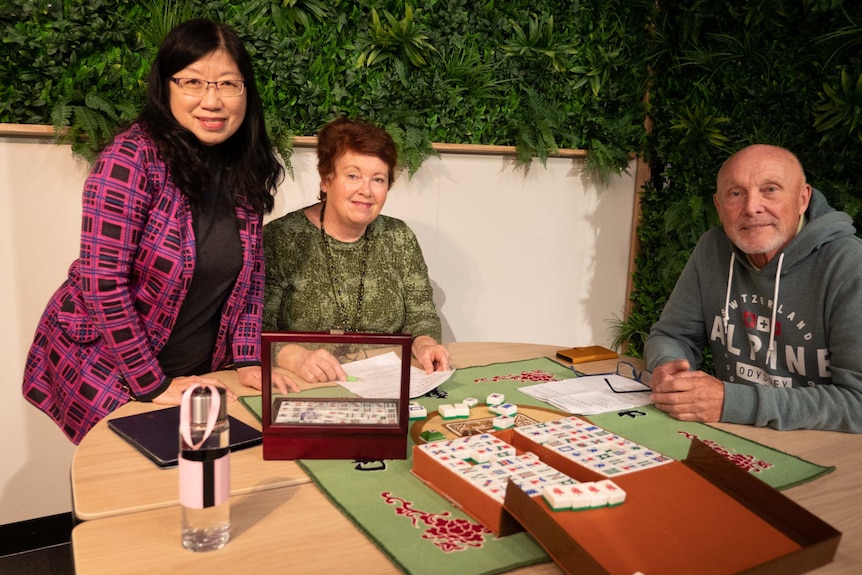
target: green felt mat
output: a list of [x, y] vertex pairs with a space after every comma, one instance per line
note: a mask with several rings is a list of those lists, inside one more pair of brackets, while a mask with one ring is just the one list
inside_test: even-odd
[[[498, 539], [410, 474], [412, 459], [363, 462], [344, 460], [304, 460], [300, 462], [322, 490], [405, 572], [418, 575], [454, 572], [460, 575], [481, 575], [506, 571], [520, 566], [549, 561], [548, 557], [537, 543], [524, 532]], [[595, 424], [676, 459], [684, 459], [692, 437], [696, 437], [775, 488], [784, 489], [816, 478], [835, 469], [817, 465], [704, 424], [679, 422], [651, 407], [640, 407], [634, 410], [589, 416]], [[443, 403], [452, 403], [474, 396], [482, 403], [490, 392], [504, 393], [508, 402], [548, 408], [546, 404], [517, 391], [518, 387], [573, 376], [571, 370], [547, 358], [460, 369], [438, 389], [448, 397], [423, 397], [415, 399], [431, 412]], [[247, 396], [240, 399], [259, 419], [261, 411], [260, 396]]]

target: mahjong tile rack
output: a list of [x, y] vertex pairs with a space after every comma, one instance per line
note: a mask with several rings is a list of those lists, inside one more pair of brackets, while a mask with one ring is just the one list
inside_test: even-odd
[[686, 459], [676, 461], [601, 428], [580, 417], [566, 416], [557, 419], [488, 433], [425, 441], [414, 446], [412, 473], [499, 537], [527, 529], [564, 572], [592, 575], [630, 575], [634, 573], [676, 575], [695, 573], [776, 575], [805, 572], [832, 561], [842, 534], [791, 500], [695, 440]]
[[[555, 409], [518, 404], [516, 413], [508, 416], [503, 416], [492, 410], [496, 406], [484, 403], [479, 403], [469, 407], [469, 416], [462, 416], [444, 417], [439, 410], [431, 411], [423, 418], [414, 421], [410, 428], [410, 435], [414, 443], [419, 444], [424, 443], [431, 439], [452, 439], [460, 437], [500, 431], [500, 420], [510, 416], [512, 428], [553, 420], [566, 415]], [[493, 425], [497, 422], [497, 428]]]
[[[411, 337], [406, 334], [373, 334], [349, 332], [263, 332], [262, 337], [262, 403], [263, 459], [405, 459], [407, 455], [409, 387], [410, 381]], [[400, 382], [396, 389], [382, 397], [361, 397], [352, 391], [350, 381], [309, 382], [277, 364], [278, 355], [287, 345], [299, 350], [326, 350], [343, 365], [378, 354], [394, 352], [401, 361]], [[273, 376], [276, 372], [298, 384], [301, 391], [282, 394], [273, 384]]]

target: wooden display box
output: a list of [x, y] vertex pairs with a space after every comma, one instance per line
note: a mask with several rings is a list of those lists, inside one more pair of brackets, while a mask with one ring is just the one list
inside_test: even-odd
[[531, 497], [510, 482], [506, 492], [505, 509], [538, 540], [564, 572], [582, 575], [631, 575], [635, 573], [671, 575], [697, 573], [763, 575], [802, 574], [833, 561], [841, 536], [839, 532], [780, 493], [736, 466], [699, 441], [694, 440], [686, 459], [612, 478], [627, 494], [626, 502], [617, 507], [580, 511], [553, 511], [541, 497]]
[[[405, 459], [407, 455], [409, 389], [410, 385], [411, 336], [406, 334], [325, 333], [293, 332], [264, 332], [262, 336], [262, 411], [263, 458], [269, 460], [294, 459]], [[281, 344], [320, 347], [330, 350], [342, 349], [361, 350], [361, 354], [351, 350], [349, 357], [333, 352], [342, 364], [384, 352], [395, 352], [401, 360], [400, 384], [395, 397], [361, 398], [349, 392], [344, 385], [334, 382], [309, 384], [297, 375], [275, 366], [277, 351]], [[278, 395], [272, 384], [272, 373], [278, 369], [301, 387], [302, 394]], [[386, 416], [367, 416], [374, 409]]]
[[[612, 480], [627, 493], [626, 501], [618, 506], [576, 511], [553, 511], [541, 495], [531, 497], [510, 481], [505, 492], [505, 502], [501, 503], [417, 445], [413, 454], [413, 474], [499, 537], [527, 529], [566, 573], [593, 575], [644, 575], [736, 574], [771, 575], [804, 573], [833, 561], [842, 534], [771, 487], [742, 470], [696, 439], [686, 459], [613, 476]], [[492, 434], [515, 448], [517, 453], [531, 452], [549, 466], [581, 482], [605, 479], [604, 475], [579, 464], [511, 429]]]

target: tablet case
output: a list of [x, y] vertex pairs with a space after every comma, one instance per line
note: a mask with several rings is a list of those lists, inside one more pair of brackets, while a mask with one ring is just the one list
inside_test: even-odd
[[[140, 451], [158, 466], [164, 468], [178, 465], [179, 439], [179, 406], [177, 406], [108, 420], [107, 426]], [[229, 415], [230, 450], [234, 451], [260, 444], [263, 436], [260, 431]]]

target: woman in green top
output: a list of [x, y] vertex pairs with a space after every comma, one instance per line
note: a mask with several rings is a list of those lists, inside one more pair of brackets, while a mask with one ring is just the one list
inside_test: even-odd
[[[395, 176], [397, 157], [395, 143], [385, 131], [376, 126], [341, 117], [327, 124], [318, 133], [318, 170], [321, 178], [319, 202], [270, 222], [263, 228], [266, 268], [264, 330], [277, 330], [322, 332], [334, 329], [357, 332], [384, 333], [408, 333], [413, 336], [412, 353], [427, 372], [450, 369], [449, 351], [441, 345], [441, 323], [434, 306], [427, 268], [415, 235], [403, 221], [380, 214]], [[309, 350], [287, 345], [278, 351], [277, 363], [311, 382], [343, 380], [346, 376], [338, 360], [325, 349]]]

